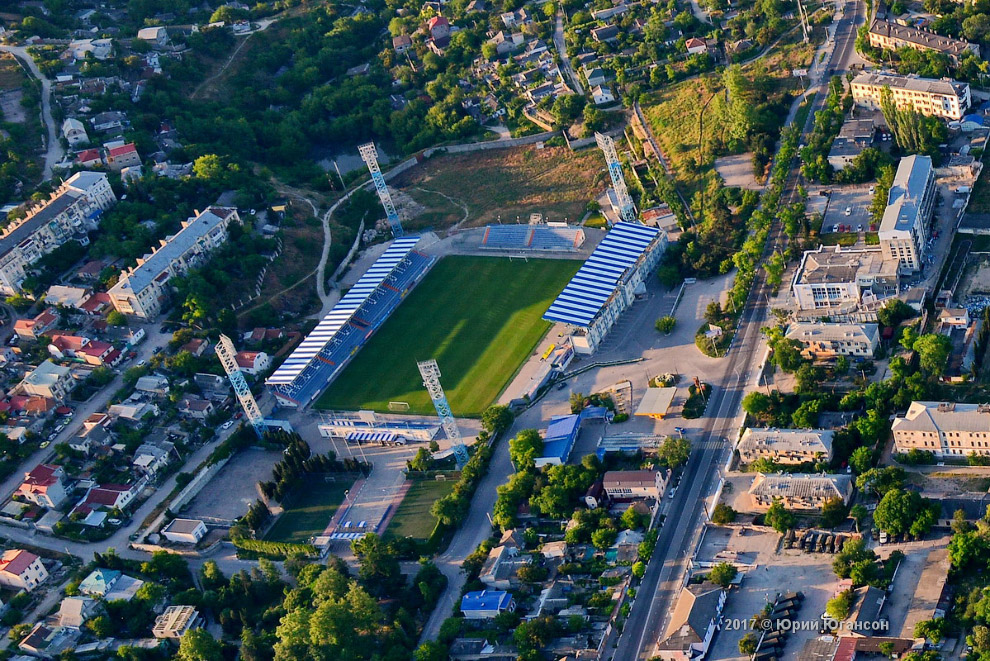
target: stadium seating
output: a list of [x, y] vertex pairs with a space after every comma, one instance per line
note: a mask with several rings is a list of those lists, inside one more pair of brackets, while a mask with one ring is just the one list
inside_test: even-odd
[[428, 270], [435, 258], [413, 251], [393, 271], [358, 310], [347, 324], [339, 330], [333, 338], [288, 386], [278, 386], [280, 392], [300, 403], [306, 403], [328, 386], [371, 335], [376, 330], [386, 321], [408, 291]]
[[503, 250], [575, 251], [583, 244], [585, 236], [582, 228], [548, 226], [544, 225], [491, 225], [486, 228], [482, 243], [483, 248]]

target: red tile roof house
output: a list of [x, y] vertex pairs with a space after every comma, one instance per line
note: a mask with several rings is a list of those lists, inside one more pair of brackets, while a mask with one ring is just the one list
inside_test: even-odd
[[121, 352], [108, 343], [100, 341], [91, 341], [76, 352], [77, 357], [81, 358], [85, 363], [95, 366], [107, 366], [112, 367], [117, 365], [120, 361], [122, 357]]
[[33, 417], [42, 417], [54, 411], [58, 404], [52, 399], [37, 395], [15, 395], [10, 397], [7, 403], [9, 405], [8, 412], [15, 415], [25, 415]]
[[109, 149], [107, 153], [107, 165], [111, 170], [118, 171], [126, 167], [137, 166], [141, 166], [141, 160], [134, 143], [127, 144]]
[[48, 308], [32, 319], [19, 319], [15, 322], [14, 329], [15, 333], [21, 338], [36, 339], [44, 333], [56, 327], [60, 318], [55, 308]]
[[180, 347], [180, 351], [186, 351], [194, 356], [199, 357], [205, 354], [211, 347], [210, 343], [208, 340], [200, 338], [193, 338]]
[[48, 347], [49, 353], [58, 359], [62, 360], [76, 357], [76, 353], [86, 345], [89, 341], [87, 338], [66, 333], [56, 332], [47, 334], [51, 341]]
[[264, 352], [240, 351], [235, 356], [236, 362], [243, 372], [253, 375], [257, 375], [266, 371], [271, 367], [271, 358]]
[[[138, 491], [136, 484], [129, 485], [107, 484], [91, 488], [84, 498], [75, 506], [70, 514], [77, 514], [89, 519], [90, 515], [102, 509], [123, 509], [134, 500]], [[82, 522], [87, 525], [100, 525], [105, 517], [100, 517], [97, 521], [91, 520]]]
[[28, 501], [37, 505], [53, 509], [59, 507], [67, 498], [64, 481], [64, 471], [63, 467], [47, 464], [40, 464], [25, 475], [25, 479], [18, 489], [17, 494], [24, 497]]
[[87, 314], [100, 316], [112, 310], [112, 304], [109, 295], [103, 292], [99, 292], [94, 294], [80, 305], [80, 310]]
[[0, 584], [8, 587], [24, 589], [29, 592], [39, 585], [48, 577], [48, 573], [38, 556], [25, 550], [17, 549], [12, 549], [4, 552], [0, 560]]
[[99, 149], [92, 148], [94, 149], [87, 149], [77, 154], [75, 162], [85, 168], [99, 167], [103, 167], [103, 160]]

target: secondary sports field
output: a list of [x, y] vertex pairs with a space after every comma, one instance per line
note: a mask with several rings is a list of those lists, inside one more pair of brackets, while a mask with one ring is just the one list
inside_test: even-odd
[[412, 483], [387, 528], [387, 536], [392, 537], [410, 537], [420, 540], [425, 540], [429, 538], [437, 523], [436, 518], [430, 512], [432, 506], [435, 501], [452, 492], [455, 485], [454, 481], [439, 481], [423, 479]]
[[365, 409], [387, 411], [389, 401], [408, 401], [412, 413], [429, 414], [434, 411], [415, 363], [435, 357], [442, 372], [442, 383], [455, 416], [478, 416], [497, 397], [551, 325], [540, 317], [578, 269], [580, 260], [518, 259], [450, 256], [440, 260], [318, 401], [315, 408], [348, 410]]

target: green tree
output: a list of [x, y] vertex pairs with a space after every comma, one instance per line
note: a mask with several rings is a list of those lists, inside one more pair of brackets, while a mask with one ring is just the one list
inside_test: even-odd
[[738, 641], [738, 648], [741, 654], [750, 657], [757, 652], [758, 638], [754, 632], [748, 632]]
[[632, 564], [631, 570], [632, 574], [637, 578], [641, 579], [645, 575], [646, 567], [645, 563], [641, 561], [637, 561]]
[[933, 643], [937, 643], [944, 638], [947, 627], [947, 621], [943, 618], [933, 618], [933, 619], [921, 621], [916, 624], [913, 633], [916, 638], [924, 638]]
[[923, 371], [930, 375], [938, 377], [943, 374], [952, 350], [952, 341], [946, 336], [941, 334], [933, 333], [919, 336], [912, 347], [919, 354], [919, 362]]
[[617, 531], [610, 528], [603, 528], [594, 531], [591, 536], [592, 544], [598, 549], [603, 551], [609, 548], [615, 543], [617, 536]]
[[726, 525], [733, 522], [736, 519], [737, 513], [732, 507], [720, 502], [715, 507], [712, 514], [712, 522], [718, 525]]
[[430, 470], [432, 465], [432, 454], [425, 448], [420, 446], [413, 458], [414, 459], [409, 460], [409, 468], [414, 471], [426, 472]]
[[449, 650], [446, 646], [437, 641], [426, 641], [415, 650], [413, 657], [415, 661], [446, 661], [449, 657]]
[[876, 562], [876, 556], [874, 552], [866, 547], [866, 542], [861, 538], [854, 538], [847, 541], [843, 546], [841, 551], [837, 554], [833, 560], [833, 570], [837, 577], [842, 578], [849, 578], [853, 566], [865, 560], [872, 562]]
[[818, 399], [813, 399], [802, 403], [792, 415], [792, 427], [800, 429], [812, 429], [818, 427], [818, 419], [822, 409], [822, 401]]
[[856, 479], [856, 485], [859, 490], [872, 492], [876, 496], [881, 498], [888, 492], [893, 489], [899, 489], [904, 483], [904, 471], [901, 467], [889, 466], [882, 468], [872, 468], [858, 475]]
[[514, 415], [508, 406], [500, 405], [491, 405], [482, 414], [482, 427], [491, 434], [501, 433], [509, 428], [514, 420]]
[[851, 610], [854, 599], [854, 593], [850, 590], [846, 590], [827, 602], [826, 607], [826, 612], [829, 617], [837, 621], [842, 621], [848, 616]]
[[858, 476], [865, 473], [871, 468], [873, 461], [873, 452], [871, 448], [864, 446], [854, 449], [849, 458], [849, 465]]
[[857, 532], [859, 531], [868, 514], [866, 507], [861, 504], [855, 504], [850, 510], [849, 515], [856, 523]]
[[732, 583], [738, 572], [735, 566], [729, 563], [722, 562], [717, 564], [709, 571], [708, 580], [726, 589]]
[[509, 452], [510, 458], [517, 470], [522, 470], [535, 467], [535, 459], [541, 456], [543, 451], [543, 441], [537, 430], [533, 429], [524, 429], [519, 432], [516, 437], [510, 440], [509, 445]]
[[823, 506], [821, 515], [822, 525], [829, 528], [833, 528], [841, 524], [846, 520], [848, 511], [845, 502], [840, 498], [836, 497], [828, 500]]
[[358, 559], [359, 565], [359, 575], [363, 583], [369, 590], [382, 594], [403, 582], [398, 559], [395, 552], [377, 534], [369, 533], [360, 538], [352, 541], [351, 547]]
[[744, 397], [742, 403], [743, 409], [750, 415], [760, 421], [768, 421], [772, 410], [772, 401], [770, 397], [758, 391], [752, 391]]
[[620, 518], [620, 523], [624, 529], [635, 530], [645, 526], [644, 520], [645, 516], [636, 511], [635, 506], [631, 506], [623, 512]]
[[775, 499], [764, 516], [765, 523], [781, 534], [785, 533], [789, 529], [793, 528], [796, 520], [794, 514], [786, 509], [779, 499]]
[[128, 325], [128, 321], [126, 316], [117, 310], [113, 310], [106, 316], [106, 321], [109, 326], [115, 326], [119, 327]]
[[900, 535], [908, 533], [918, 537], [928, 532], [935, 522], [934, 508], [916, 492], [895, 488], [885, 494], [878, 505], [873, 515], [874, 521], [879, 529], [893, 535]]
[[658, 331], [668, 335], [672, 332], [676, 325], [676, 318], [672, 316], [669, 315], [658, 318], [655, 325]]
[[657, 454], [658, 458], [662, 464], [672, 470], [677, 468], [686, 463], [690, 455], [691, 447], [690, 440], [683, 438], [667, 437], [657, 450]]
[[181, 638], [179, 649], [175, 658], [181, 661], [220, 661], [223, 657], [221, 644], [217, 641], [204, 628], [189, 629]]

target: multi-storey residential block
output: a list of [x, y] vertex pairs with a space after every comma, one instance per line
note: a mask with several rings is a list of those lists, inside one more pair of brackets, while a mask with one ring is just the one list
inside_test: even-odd
[[737, 446], [740, 458], [744, 463], [750, 463], [759, 459], [768, 459], [779, 464], [798, 464], [809, 462], [829, 461], [832, 457], [832, 450], [834, 434], [831, 430], [809, 429], [747, 428]]
[[980, 51], [979, 46], [960, 39], [943, 36], [920, 28], [905, 26], [878, 18], [871, 24], [869, 32], [869, 39], [871, 47], [889, 50], [897, 50], [905, 47], [921, 51], [935, 51], [945, 54], [954, 62], [958, 62], [959, 58], [968, 50], [979, 57]]
[[888, 195], [888, 205], [884, 212], [879, 231], [879, 239], [885, 260], [896, 261], [902, 274], [921, 271], [928, 234], [927, 226], [932, 216], [936, 195], [935, 175], [930, 156], [911, 155], [901, 159]]
[[904, 453], [914, 449], [929, 451], [938, 457], [975, 455], [990, 456], [990, 405], [947, 402], [913, 401], [904, 416], [895, 418], [892, 425], [895, 451]]
[[813, 251], [806, 251], [792, 281], [792, 292], [800, 310], [827, 309], [837, 307], [855, 308], [867, 291], [880, 300], [897, 293], [899, 280], [898, 264], [885, 261], [882, 252], [876, 249], [856, 250], [842, 250], [840, 246], [833, 248], [823, 246]]
[[968, 83], [944, 79], [940, 80], [871, 72], [859, 74], [851, 83], [851, 92], [855, 103], [862, 107], [874, 110], [880, 109], [882, 89], [887, 88], [891, 89], [892, 99], [898, 108], [912, 108], [921, 113], [950, 120], [960, 120], [966, 113], [972, 104], [970, 87]]
[[59, 402], [65, 399], [70, 391], [74, 388], [75, 382], [71, 374], [71, 369], [54, 363], [50, 360], [46, 360], [25, 377], [21, 383], [22, 388], [27, 394], [48, 398]]
[[224, 243], [228, 236], [227, 228], [232, 221], [240, 222], [235, 208], [211, 207], [185, 223], [179, 232], [163, 241], [160, 248], [138, 260], [138, 264], [124, 274], [118, 282], [108, 292], [115, 309], [124, 314], [147, 320], [157, 316], [168, 298], [169, 290], [168, 284], [171, 278], [182, 275], [205, 262], [211, 252]]
[[877, 324], [806, 322], [792, 323], [786, 331], [785, 338], [799, 342], [803, 345], [802, 354], [810, 358], [822, 360], [839, 356], [872, 357], [879, 344], [879, 329]]
[[87, 232], [96, 229], [99, 216], [117, 201], [105, 173], [89, 172], [79, 172], [68, 179], [53, 193], [50, 199], [30, 209], [25, 218], [6, 227], [0, 237], [0, 292], [9, 295], [19, 294], [28, 266], [68, 241], [74, 239], [88, 244]]
[[810, 511], [820, 510], [829, 501], [837, 498], [847, 503], [853, 492], [852, 476], [841, 474], [788, 474], [784, 473], [768, 475], [760, 473], [755, 479], [749, 491], [754, 509], [766, 510], [776, 501], [780, 501], [786, 509]]

